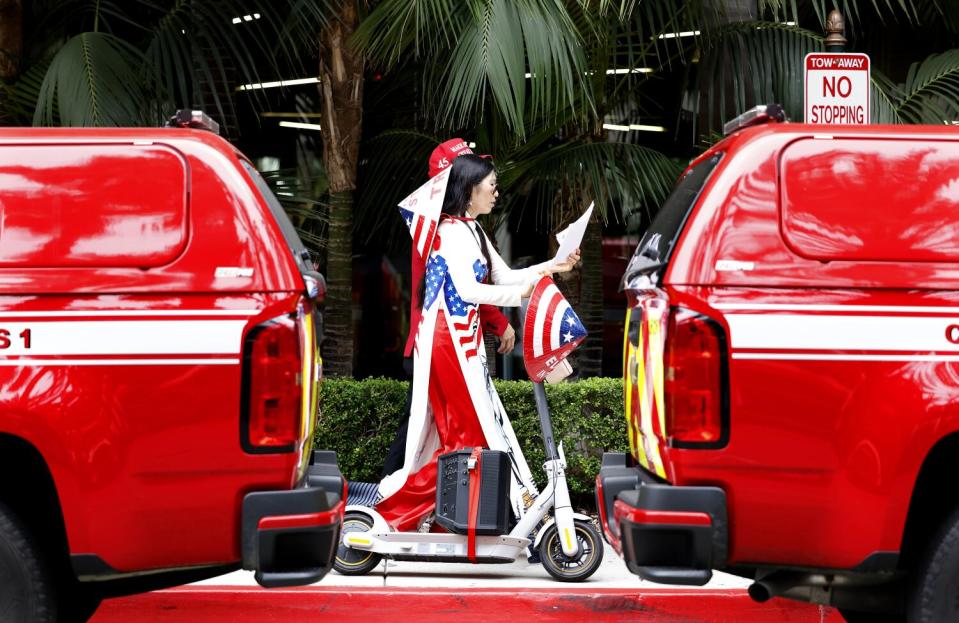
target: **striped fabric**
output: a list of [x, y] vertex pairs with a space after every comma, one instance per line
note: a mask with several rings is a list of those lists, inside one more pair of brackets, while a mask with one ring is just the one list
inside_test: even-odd
[[438, 227], [442, 204], [445, 195], [450, 169], [447, 168], [424, 184], [401, 202], [398, 206], [402, 217], [406, 223], [412, 238], [414, 257], [414, 262], [417, 255], [423, 263], [429, 256], [435, 234]]
[[370, 483], [349, 481], [347, 485], [347, 505], [359, 505], [373, 508], [382, 499], [378, 491], [378, 484], [374, 483]]
[[524, 327], [524, 361], [529, 378], [535, 382], [540, 382], [585, 339], [587, 332], [582, 323], [551, 278], [543, 277], [537, 283], [531, 295], [527, 309]]

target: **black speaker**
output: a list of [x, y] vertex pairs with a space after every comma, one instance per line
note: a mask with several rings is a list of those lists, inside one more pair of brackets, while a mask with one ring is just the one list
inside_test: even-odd
[[[508, 456], [505, 452], [482, 449], [479, 464], [479, 509], [476, 528], [477, 535], [499, 535], [508, 533], [511, 513], [509, 494], [510, 469]], [[452, 533], [465, 535], [468, 531], [471, 470], [468, 469], [468, 461], [473, 449], [464, 449], [442, 455], [438, 458], [437, 477], [436, 522]]]

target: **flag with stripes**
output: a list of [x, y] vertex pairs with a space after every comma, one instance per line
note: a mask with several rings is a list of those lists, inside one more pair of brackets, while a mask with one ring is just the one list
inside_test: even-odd
[[428, 258], [436, 232], [448, 181], [450, 168], [448, 168], [432, 178], [403, 200], [399, 205], [400, 214], [406, 223], [412, 238], [414, 257], [418, 257], [421, 262], [425, 263]]
[[[423, 307], [428, 311], [438, 300], [441, 292], [445, 300], [446, 311], [452, 323], [453, 335], [460, 345], [467, 360], [477, 356], [480, 345], [478, 305], [465, 301], [460, 297], [452, 280], [448, 275], [448, 266], [444, 257], [437, 253], [429, 261], [425, 277], [426, 283]], [[487, 268], [480, 260], [476, 260], [473, 267], [474, 275], [478, 282], [483, 282], [487, 273]]]
[[529, 300], [524, 327], [524, 359], [529, 378], [534, 381], [541, 381], [584, 340], [587, 334], [585, 327], [551, 278], [543, 277], [537, 283]]

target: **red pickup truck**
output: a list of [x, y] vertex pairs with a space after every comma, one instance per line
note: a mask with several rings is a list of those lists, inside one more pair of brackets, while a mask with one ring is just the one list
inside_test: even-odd
[[196, 580], [241, 567], [254, 570], [265, 587], [317, 582], [330, 568], [342, 519], [344, 487], [333, 453], [312, 450], [321, 368], [317, 342], [324, 285], [280, 205], [249, 161], [225, 140], [201, 128], [203, 115], [180, 115], [177, 129], [2, 129], [0, 137], [0, 619], [21, 622], [86, 621], [103, 598]]
[[782, 596], [837, 606], [848, 620], [959, 621], [959, 496], [951, 483], [959, 471], [959, 133], [947, 126], [817, 126], [783, 123], [777, 110], [760, 108], [728, 124], [729, 136], [691, 163], [640, 242], [623, 278], [629, 302], [624, 348], [625, 403], [631, 454], [607, 454], [596, 485], [605, 535], [637, 575], [660, 583], [705, 584], [717, 568], [756, 580], [749, 593], [759, 600]]

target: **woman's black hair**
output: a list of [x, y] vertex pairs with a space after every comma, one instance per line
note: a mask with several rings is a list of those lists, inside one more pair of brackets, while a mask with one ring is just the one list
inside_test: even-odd
[[468, 208], [474, 187], [496, 169], [490, 159], [480, 157], [473, 154], [464, 154], [453, 160], [446, 191], [441, 211], [444, 214], [461, 217], [465, 215]]
[[[441, 211], [441, 215], [464, 217], [469, 206], [474, 188], [488, 176], [495, 171], [495, 167], [490, 159], [471, 154], [465, 154], [457, 157], [453, 160]], [[480, 248], [488, 269], [492, 269], [487, 237], [481, 226], [477, 222], [476, 227]], [[425, 293], [425, 277], [420, 284], [419, 299], [421, 307], [423, 302]]]

